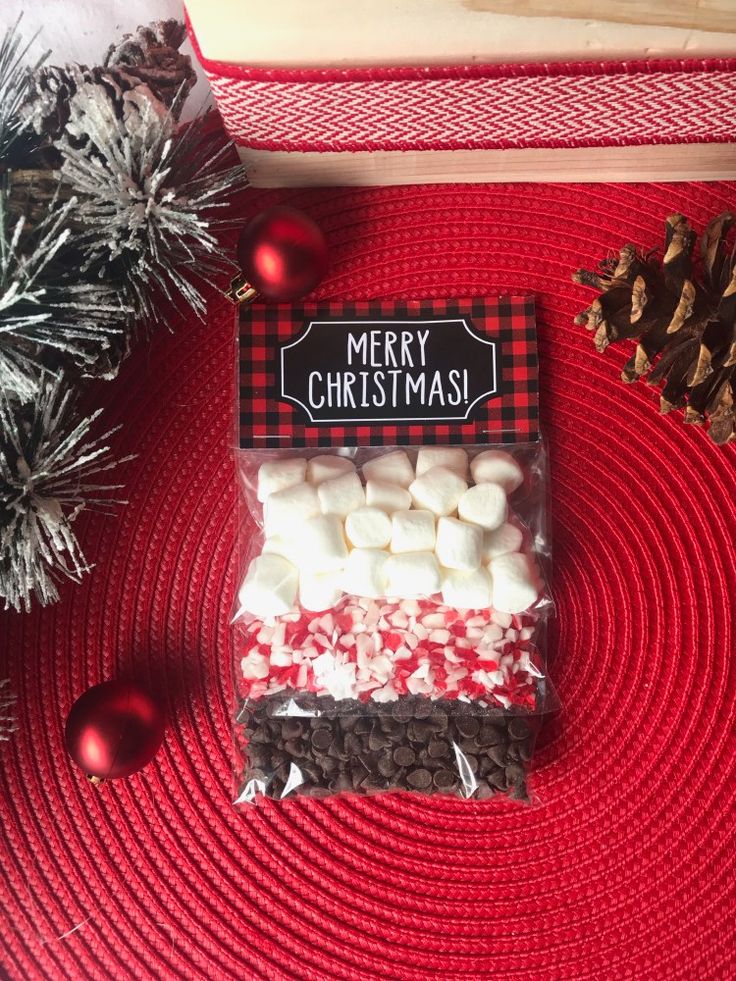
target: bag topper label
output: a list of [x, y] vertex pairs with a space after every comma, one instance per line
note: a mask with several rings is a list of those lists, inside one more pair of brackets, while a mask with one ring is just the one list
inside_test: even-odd
[[535, 316], [533, 298], [511, 296], [460, 300], [339, 301], [312, 303], [242, 305], [239, 312], [239, 447], [331, 447], [365, 445], [437, 444], [535, 441], [538, 437], [538, 393]]
[[476, 334], [466, 318], [428, 319], [407, 318], [380, 320], [309, 320], [303, 332], [295, 340], [280, 347], [280, 397], [300, 408], [305, 423], [343, 423], [471, 420], [474, 409], [498, 394], [496, 341]]

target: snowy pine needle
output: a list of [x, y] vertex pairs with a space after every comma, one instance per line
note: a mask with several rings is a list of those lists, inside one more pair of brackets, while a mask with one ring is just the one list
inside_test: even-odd
[[2, 679], [0, 682], [0, 741], [5, 741], [10, 739], [11, 735], [15, 732], [17, 728], [14, 710], [16, 701], [16, 697], [9, 688], [10, 683], [8, 679]]
[[25, 406], [10, 402], [5, 392], [0, 391], [0, 566], [0, 596], [8, 608], [29, 610], [33, 595], [43, 606], [58, 600], [57, 581], [64, 577], [78, 582], [89, 568], [72, 528], [74, 520], [85, 507], [111, 512], [114, 504], [125, 503], [107, 496], [123, 485], [96, 482], [96, 475], [112, 469], [123, 461], [110, 460], [110, 447], [104, 444], [114, 429], [99, 437], [90, 439], [90, 427], [103, 410], [98, 410], [89, 417], [80, 419], [75, 410], [76, 395], [65, 384], [63, 379], [43, 376], [35, 402]]
[[70, 117], [65, 135], [56, 145], [63, 157], [62, 176], [80, 200], [76, 216], [84, 229], [79, 239], [89, 269], [120, 278], [139, 317], [149, 324], [162, 317], [161, 301], [182, 301], [202, 317], [206, 304], [198, 285], [226, 272], [230, 264], [224, 261], [211, 227], [211, 210], [227, 205], [229, 195], [246, 185], [243, 168], [227, 166], [228, 146], [210, 147], [204, 137], [201, 118], [176, 134], [175, 107], [169, 111], [143, 86], [116, 94], [110, 87], [81, 80], [70, 103]]
[[105, 283], [85, 281], [76, 270], [65, 265], [64, 257], [72, 236], [70, 223], [77, 206], [74, 198], [50, 208], [32, 229], [24, 217], [12, 218], [9, 207], [9, 183], [6, 179], [0, 186], [0, 388], [25, 400], [32, 398], [42, 363], [48, 365], [48, 350], [72, 361], [84, 372], [92, 370], [102, 355], [110, 351], [113, 340], [123, 334], [128, 313], [115, 289]]
[[26, 62], [28, 51], [33, 41], [25, 43], [18, 30], [20, 17], [14, 25], [7, 29], [0, 39], [0, 162], [6, 159], [14, 143], [26, 127], [26, 121], [21, 117], [20, 110], [27, 96], [31, 81], [31, 71], [37, 69], [46, 58], [46, 53], [41, 57], [32, 70]]

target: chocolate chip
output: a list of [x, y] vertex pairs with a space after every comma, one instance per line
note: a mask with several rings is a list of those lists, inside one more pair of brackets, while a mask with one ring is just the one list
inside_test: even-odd
[[376, 764], [378, 772], [384, 777], [389, 777], [396, 771], [396, 765], [390, 752], [384, 750], [378, 757], [377, 766]]
[[406, 723], [413, 717], [414, 713], [411, 705], [408, 700], [403, 699], [399, 699], [394, 702], [391, 711], [392, 716], [395, 720]]
[[494, 727], [490, 725], [483, 725], [475, 739], [480, 747], [485, 747], [498, 744], [501, 740], [501, 736], [498, 730]]
[[300, 739], [289, 739], [284, 744], [284, 749], [291, 757], [299, 758], [305, 755], [306, 751], [306, 744]]
[[498, 768], [488, 775], [486, 779], [488, 784], [499, 790], [506, 790], [506, 777], [503, 769]]
[[407, 727], [407, 734], [410, 741], [423, 743], [427, 741], [430, 736], [433, 735], [433, 726], [424, 720], [414, 719]]
[[317, 750], [325, 750], [332, 744], [332, 735], [329, 729], [320, 728], [314, 731], [311, 736], [311, 745]]
[[480, 725], [478, 719], [472, 716], [459, 716], [456, 721], [456, 726], [460, 734], [465, 737], [474, 737], [479, 733]]
[[525, 720], [520, 718], [512, 718], [509, 722], [507, 729], [511, 739], [516, 740], [522, 740], [527, 738], [529, 734], [529, 729]]
[[403, 730], [402, 724], [393, 719], [389, 716], [382, 716], [379, 720], [379, 724], [382, 732], [394, 741], [400, 736]]
[[521, 765], [514, 763], [505, 767], [505, 773], [507, 782], [509, 786], [520, 786], [524, 781], [524, 770]]
[[416, 755], [413, 749], [408, 746], [398, 746], [393, 752], [393, 759], [398, 766], [405, 767], [411, 766], [415, 761]]
[[339, 734], [335, 733], [328, 749], [327, 748], [327, 753], [334, 758], [343, 760], [347, 760], [350, 756], [345, 752], [343, 740], [340, 738]]
[[402, 789], [406, 787], [406, 770], [402, 768], [397, 770], [388, 780], [389, 787], [395, 789]]
[[444, 769], [440, 769], [435, 772], [432, 779], [434, 786], [441, 791], [447, 791], [453, 789], [458, 781], [455, 774], [448, 770]]
[[450, 752], [450, 746], [445, 740], [434, 738], [430, 740], [428, 747], [428, 753], [430, 757], [439, 758], [449, 756]]
[[494, 761], [498, 765], [503, 767], [506, 763], [506, 748], [502, 745], [496, 745], [490, 747], [487, 751], [488, 757]]
[[420, 768], [410, 771], [407, 777], [407, 783], [412, 787], [416, 789], [425, 789], [432, 783], [432, 777], [429, 771], [423, 768]]
[[281, 730], [284, 739], [294, 739], [302, 736], [304, 731], [303, 726], [298, 719], [288, 718], [284, 720]]
[[376, 751], [387, 748], [391, 745], [391, 739], [375, 727], [368, 737], [368, 748], [372, 751]]
[[429, 699], [423, 698], [425, 699], [417, 699], [414, 704], [413, 711], [414, 717], [417, 719], [426, 719], [431, 715], [434, 709], [434, 703]]
[[433, 727], [435, 732], [442, 732], [447, 729], [449, 720], [446, 712], [439, 710], [432, 711], [432, 713], [428, 720], [428, 721]]
[[359, 736], [353, 732], [349, 732], [345, 735], [344, 744], [345, 752], [349, 755], [354, 755], [361, 752], [363, 748], [362, 742]]

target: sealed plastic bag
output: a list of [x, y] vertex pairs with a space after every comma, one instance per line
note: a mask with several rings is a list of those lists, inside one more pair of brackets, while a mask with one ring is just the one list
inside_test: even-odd
[[[301, 793], [317, 796], [344, 791], [364, 793], [396, 789], [484, 798], [503, 791], [527, 799], [526, 774], [540, 715], [552, 706], [544, 656], [544, 625], [551, 606], [547, 581], [549, 554], [545, 517], [546, 457], [536, 430], [536, 361], [528, 300], [470, 301], [428, 317], [425, 303], [373, 321], [346, 311], [277, 307], [246, 310], [241, 325], [240, 447], [235, 457], [248, 532], [241, 543], [243, 573], [234, 612], [239, 765], [237, 803]], [[251, 355], [257, 345], [266, 382], [262, 388]], [[506, 443], [470, 442], [494, 435]], [[269, 351], [278, 370], [268, 376]], [[258, 432], [261, 405], [266, 432]]]

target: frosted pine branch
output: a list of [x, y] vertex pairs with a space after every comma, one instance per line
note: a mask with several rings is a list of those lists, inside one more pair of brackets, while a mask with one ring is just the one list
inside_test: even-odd
[[124, 334], [129, 312], [116, 290], [102, 282], [87, 282], [62, 260], [72, 237], [70, 222], [78, 204], [74, 197], [52, 208], [31, 228], [25, 217], [11, 218], [8, 204], [9, 186], [5, 180], [0, 187], [0, 388], [25, 400], [32, 399], [41, 366], [48, 363], [49, 350], [73, 362], [85, 373], [95, 374], [98, 361], [108, 363], [114, 340]]
[[102, 410], [80, 420], [75, 409], [75, 394], [66, 387], [63, 379], [44, 376], [34, 403], [23, 406], [12, 402], [0, 390], [0, 571], [0, 594], [7, 608], [30, 610], [32, 597], [44, 606], [58, 599], [57, 582], [64, 577], [79, 582], [90, 568], [71, 526], [84, 507], [111, 512], [115, 504], [126, 503], [109, 496], [123, 485], [99, 481], [99, 475], [132, 458], [119, 461], [112, 460], [107, 440], [116, 429], [90, 439], [91, 426]]
[[242, 168], [227, 165], [228, 147], [211, 148], [204, 139], [201, 119], [176, 133], [175, 108], [169, 111], [143, 85], [115, 96], [108, 87], [80, 80], [70, 104], [70, 116], [65, 136], [55, 144], [63, 156], [62, 177], [79, 199], [76, 218], [84, 226], [78, 242], [85, 255], [85, 269], [107, 271], [122, 282], [139, 318], [148, 323], [162, 319], [161, 301], [182, 301], [201, 316], [206, 308], [200, 285], [217, 279], [231, 267], [223, 258], [212, 230], [212, 210], [227, 206], [230, 195], [247, 184]]
[[26, 127], [26, 121], [22, 118], [20, 110], [26, 99], [31, 81], [31, 71], [39, 68], [46, 56], [41, 57], [32, 70], [26, 62], [31, 42], [25, 43], [19, 32], [20, 17], [13, 26], [7, 29], [0, 39], [0, 162], [7, 160], [13, 145]]

